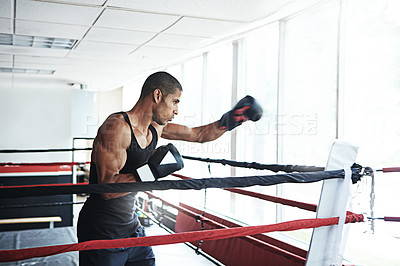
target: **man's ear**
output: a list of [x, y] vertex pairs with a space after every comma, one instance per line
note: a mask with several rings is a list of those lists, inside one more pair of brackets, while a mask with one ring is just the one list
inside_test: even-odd
[[153, 96], [154, 100], [157, 104], [161, 102], [163, 96], [161, 90], [159, 89], [155, 89], [153, 92]]

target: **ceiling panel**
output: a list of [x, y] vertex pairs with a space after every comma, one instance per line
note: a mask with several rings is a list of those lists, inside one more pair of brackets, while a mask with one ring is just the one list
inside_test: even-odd
[[289, 2], [293, 2], [293, 0], [237, 0], [233, 1], [229, 0], [174, 0], [162, 1], [161, 5], [159, 0], [134, 1], [130, 0], [109, 0], [107, 5], [132, 9], [138, 11], [172, 14], [178, 14], [184, 16], [232, 21], [243, 22], [250, 22], [266, 14], [271, 13], [281, 6], [285, 5]]
[[6, 18], [0, 18], [0, 33], [3, 33], [12, 34], [12, 19]]
[[92, 25], [101, 12], [103, 8], [99, 7], [78, 6], [74, 5], [60, 4], [44, 2], [25, 0], [18, 0], [17, 3], [16, 18], [23, 20], [30, 20], [48, 22], [60, 23], [78, 25]]
[[10, 68], [14, 67], [12, 65], [12, 62], [10, 61], [0, 61], [0, 67]]
[[44, 22], [31, 21], [21, 20], [16, 20], [15, 33], [21, 35], [38, 36], [58, 38], [64, 38], [73, 39], [77, 40], [82, 38], [89, 28], [88, 26], [71, 25], [59, 24]]
[[[104, 68], [114, 64], [122, 67], [126, 67], [131, 66], [129, 62], [124, 63], [124, 62], [115, 61], [108, 59], [100, 60], [99, 58], [89, 59], [83, 58], [85, 59], [79, 58], [61, 58], [55, 57], [35, 56], [31, 56], [15, 55], [14, 57], [15, 62], [22, 63], [48, 64], [57, 65], [61, 69], [72, 69], [83, 68], [81, 69], [96, 71], [96, 69]], [[0, 61], [2, 61], [3, 56], [0, 54]], [[10, 61], [12, 58], [10, 55]]]
[[33, 63], [19, 62], [15, 62], [14, 65], [15, 68], [20, 68], [33, 69], [50, 70], [56, 70], [58, 66], [59, 65], [43, 64]]
[[201, 48], [211, 43], [217, 39], [213, 38], [209, 38], [194, 36], [179, 35], [162, 33], [148, 43], [147, 44], [151, 46], [168, 47], [173, 48], [192, 49], [196, 49]]
[[12, 60], [12, 55], [4, 54], [0, 54], [0, 61], [7, 61], [11, 62]]
[[104, 74], [104, 73], [100, 75], [96, 73], [85, 73], [81, 71], [70, 71], [60, 70], [55, 72], [52, 76], [55, 78], [61, 78], [66, 79], [68, 77], [69, 83], [76, 82], [82, 83], [88, 86], [89, 88], [97, 90], [101, 90], [101, 91], [114, 89], [118, 87], [123, 85], [121, 80], [126, 80], [140, 72], [133, 72], [129, 75], [126, 74], [122, 75], [117, 75], [114, 73]]
[[135, 45], [120, 44], [112, 43], [99, 42], [89, 41], [82, 41], [74, 50], [70, 52], [70, 57], [80, 57], [85, 58], [87, 57], [92, 58], [94, 57], [99, 59], [104, 58], [124, 59], [124, 57], [127, 57], [129, 53], [136, 49], [139, 46]]
[[60, 57], [64, 57], [68, 54], [69, 50], [55, 49], [38, 48], [26, 47], [18, 46], [0, 45], [0, 49], [1, 53], [6, 53], [14, 55], [19, 55], [40, 56]]
[[55, 88], [60, 89], [65, 89], [69, 88], [68, 84], [68, 80], [61, 78], [56, 79], [53, 75], [48, 75], [28, 74], [14, 74], [12, 80], [13, 87], [28, 88], [38, 88], [42, 89], [46, 88], [53, 89]]
[[66, 3], [80, 5], [92, 5], [101, 6], [108, 0], [46, 0], [46, 2], [61, 3]]
[[109, 73], [110, 74], [126, 74], [131, 72], [132, 68], [133, 67], [127, 67], [127, 65], [121, 65], [120, 63], [116, 62], [110, 62], [110, 63], [106, 65], [107, 64], [98, 65], [98, 67], [94, 68], [93, 65], [75, 65], [71, 64], [59, 66], [57, 68], [58, 70], [62, 70], [74, 72], [79, 71], [83, 73], [87, 73], [100, 75]]
[[[66, 71], [61, 69], [56, 72], [53, 76], [56, 77], [67, 77], [74, 82], [79, 82], [88, 85], [92, 85], [89, 83], [94, 83], [97, 81], [99, 84], [103, 82], [114, 83], [118, 80], [119, 76], [114, 74], [114, 73], [105, 74], [105, 73], [100, 74], [94, 73], [84, 73], [80, 71]], [[108, 78], [105, 81], [104, 77]]]
[[43, 56], [33, 56], [15, 55], [14, 58], [14, 62], [17, 63], [21, 64], [25, 63], [30, 64], [35, 64], [42, 65], [44, 64], [51, 65], [57, 68], [57, 69], [63, 66], [68, 64], [68, 58], [53, 57]]
[[177, 21], [180, 17], [178, 16], [164, 15], [145, 13], [128, 11], [112, 9], [106, 9], [102, 15], [98, 20], [94, 26], [119, 29], [134, 30], [150, 32], [159, 32], [163, 30]]
[[0, 87], [0, 91], [4, 89], [12, 88], [13, 86], [13, 74], [11, 73], [0, 73], [0, 82], [1, 86]]
[[163, 66], [167, 62], [173, 60], [177, 60], [183, 56], [191, 50], [177, 49], [172, 48], [156, 47], [146, 45], [141, 47], [134, 53], [129, 56], [130, 60], [131, 60], [137, 64], [141, 64], [154, 67], [159, 66]]
[[[197, 52], [201, 53], [199, 49], [216, 42], [245, 28], [249, 30], [250, 22], [269, 15], [288, 3], [295, 3], [299, 6], [304, 2], [317, 1], [321, 0], [195, 0], [149, 0], [143, 1], [117, 0], [0, 0], [0, 32], [14, 34], [77, 39], [79, 44], [72, 50], [49, 49], [14, 46], [0, 46], [0, 65], [46, 69], [55, 68], [56, 72], [48, 78], [36, 79], [34, 75], [12, 75], [0, 74], [1, 79], [14, 84], [29, 86], [40, 84], [39, 80], [56, 85], [78, 82], [93, 85], [88, 89], [95, 90], [111, 89], [133, 79], [136, 75], [150, 72], [180, 61]], [[15, 21], [13, 4], [17, 3]], [[28, 83], [30, 76], [36, 81]], [[13, 21], [17, 26], [13, 30]]]
[[165, 31], [165, 33], [177, 34], [197, 36], [208, 37], [221, 37], [233, 33], [237, 31], [242, 27], [246, 26], [248, 23], [242, 23], [222, 21], [205, 19], [201, 19], [184, 17], [178, 22], [174, 25]]
[[67, 63], [67, 58], [50, 57], [46, 56], [29, 56], [19, 55], [15, 55], [14, 60], [19, 63], [30, 63], [45, 64], [62, 65]]
[[0, 17], [5, 18], [13, 18], [13, 11], [11, 1], [13, 0], [0, 0]]
[[129, 61], [125, 59], [125, 63], [123, 60], [117, 60], [116, 57], [110, 58], [95, 57], [91, 58], [67, 57], [69, 58], [66, 58], [66, 65], [73, 68], [78, 67], [82, 67], [95, 69], [105, 67], [118, 65], [116, 66], [125, 67], [126, 67], [130, 65]]
[[146, 32], [140, 31], [135, 31], [115, 29], [104, 28], [92, 27], [88, 33], [85, 37], [85, 40], [93, 41], [108, 42], [126, 44], [136, 44], [138, 45], [148, 41], [155, 36], [155, 33]]

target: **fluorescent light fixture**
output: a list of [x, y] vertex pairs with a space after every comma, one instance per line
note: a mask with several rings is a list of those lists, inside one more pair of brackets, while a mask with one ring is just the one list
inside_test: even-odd
[[32, 69], [14, 68], [8, 68], [0, 67], [0, 73], [18, 73], [35, 74], [44, 74], [51, 75], [56, 71], [54, 70], [50, 70]]
[[71, 49], [77, 41], [73, 39], [57, 38], [30, 36], [21, 35], [9, 34], [0, 33], [0, 45], [24, 46], [25, 47], [45, 48], [54, 49]]

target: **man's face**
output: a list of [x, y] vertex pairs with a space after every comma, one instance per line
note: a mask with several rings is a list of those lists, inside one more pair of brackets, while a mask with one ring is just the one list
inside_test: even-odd
[[174, 116], [178, 114], [178, 105], [180, 101], [181, 94], [181, 90], [177, 89], [176, 88], [175, 93], [167, 95], [166, 98], [164, 95], [161, 101], [156, 108], [155, 112], [153, 114], [153, 119], [157, 124], [161, 125], [165, 125], [169, 122], [174, 118]]

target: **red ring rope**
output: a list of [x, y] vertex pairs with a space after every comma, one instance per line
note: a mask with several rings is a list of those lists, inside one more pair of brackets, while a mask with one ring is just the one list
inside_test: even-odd
[[[7, 262], [16, 261], [39, 257], [54, 255], [67, 252], [99, 249], [118, 248], [138, 246], [151, 246], [173, 244], [203, 240], [213, 240], [245, 236], [278, 231], [288, 231], [334, 225], [338, 223], [339, 217], [333, 217], [331, 218], [305, 219], [292, 221], [269, 225], [254, 226], [233, 228], [186, 232], [169, 235], [154, 236], [133, 238], [106, 240], [95, 240], [78, 243], [62, 245], [51, 246], [30, 248], [14, 250], [0, 250], [0, 262]], [[349, 214], [346, 218], [346, 223], [360, 222], [364, 220], [363, 214]]]
[[[316, 212], [317, 208], [317, 205], [287, 199], [279, 197], [272, 196], [260, 193], [250, 191], [236, 188], [226, 188], [222, 190], [226, 190], [231, 192], [248, 196], [260, 199], [266, 200], [271, 202], [278, 203], [289, 206], [295, 207], [306, 210]], [[172, 174], [172, 176], [178, 177], [182, 179], [194, 179], [189, 177], [178, 174]]]
[[[144, 192], [150, 196], [150, 197], [155, 198], [160, 200], [166, 204], [190, 216], [199, 220], [199, 221], [203, 221], [218, 228], [228, 229], [231, 228], [206, 217], [181, 206], [176, 205], [169, 202], [149, 192]], [[305, 262], [304, 258], [277, 247], [269, 244], [258, 239], [250, 236], [245, 236], [244, 238], [251, 241], [256, 242], [260, 244], [260, 246], [264, 247], [269, 250], [273, 250], [274, 252], [290, 258], [296, 257], [297, 259], [304, 260]]]
[[0, 166], [62, 166], [66, 165], [70, 166], [77, 165], [82, 165], [89, 164], [92, 162], [88, 161], [86, 162], [55, 162], [37, 163], [20, 163], [4, 162], [0, 163]]

